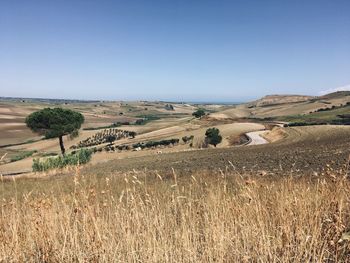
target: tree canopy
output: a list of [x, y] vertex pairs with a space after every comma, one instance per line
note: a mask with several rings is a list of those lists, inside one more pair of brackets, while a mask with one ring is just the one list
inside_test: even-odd
[[197, 118], [200, 118], [205, 115], [205, 111], [203, 109], [199, 109], [192, 113], [193, 116]]
[[222, 137], [218, 128], [210, 128], [208, 129], [207, 129], [205, 134], [206, 138], [206, 142], [215, 146], [216, 148], [217, 144], [221, 143], [222, 139]]
[[57, 108], [47, 108], [40, 110], [33, 113], [28, 116], [25, 121], [27, 126], [33, 131], [43, 135], [47, 138], [54, 138], [59, 137], [62, 154], [64, 154], [65, 150], [63, 145], [63, 141], [62, 136], [70, 134], [80, 129], [81, 125], [84, 121], [84, 116], [80, 113], [69, 109]]
[[114, 135], [110, 134], [111, 135], [107, 135], [106, 140], [109, 144], [111, 144], [118, 138]]

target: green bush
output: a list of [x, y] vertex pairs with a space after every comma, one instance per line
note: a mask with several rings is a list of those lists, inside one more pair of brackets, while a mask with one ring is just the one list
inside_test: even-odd
[[205, 137], [206, 142], [215, 146], [216, 148], [217, 144], [221, 143], [222, 139], [222, 137], [218, 128], [210, 128], [206, 130]]
[[62, 168], [67, 166], [83, 164], [88, 163], [91, 159], [91, 158], [93, 151], [87, 149], [83, 149], [73, 153], [65, 155], [61, 155], [56, 157], [52, 157], [44, 159], [35, 159], [34, 158], [32, 167], [34, 172], [45, 171], [52, 169], [58, 168]]
[[192, 115], [196, 118], [202, 118], [200, 117], [205, 116], [206, 113], [205, 113], [204, 109], [199, 109], [192, 113]]

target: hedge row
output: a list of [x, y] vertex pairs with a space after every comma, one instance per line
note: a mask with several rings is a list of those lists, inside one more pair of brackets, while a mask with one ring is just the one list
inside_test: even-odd
[[350, 125], [350, 119], [340, 119], [336, 120], [332, 120], [328, 122], [293, 122], [288, 124], [284, 124], [284, 127], [288, 127], [305, 126], [322, 125]]
[[146, 148], [150, 148], [160, 146], [169, 146], [170, 144], [174, 144], [172, 145], [179, 143], [179, 139], [168, 139], [170, 140], [153, 141], [149, 141], [145, 143], [144, 142], [133, 144], [132, 146], [134, 149], [139, 148], [143, 149]]
[[308, 122], [290, 122], [292, 123], [284, 124], [284, 127], [290, 127], [303, 126], [307, 126], [322, 125], [326, 125], [329, 123], [323, 122], [312, 122], [314, 123]]
[[103, 151], [101, 150], [109, 151], [113, 151], [117, 150], [121, 151], [124, 150], [128, 150], [132, 149], [132, 146], [126, 145], [122, 145], [116, 146], [112, 145], [109, 145], [105, 146], [102, 150], [102, 148], [97, 149], [97, 151]]

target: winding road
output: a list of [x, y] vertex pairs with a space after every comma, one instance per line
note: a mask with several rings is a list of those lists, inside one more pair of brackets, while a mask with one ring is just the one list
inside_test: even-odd
[[260, 130], [262, 131], [257, 131], [246, 133], [246, 134], [250, 139], [251, 141], [246, 145], [259, 145], [268, 143], [268, 141], [262, 137], [260, 135], [266, 132], [266, 130]]

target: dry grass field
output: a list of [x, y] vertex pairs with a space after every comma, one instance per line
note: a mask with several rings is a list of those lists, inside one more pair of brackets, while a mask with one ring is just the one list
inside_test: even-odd
[[349, 211], [350, 185], [348, 180], [334, 175], [331, 171], [326, 176], [297, 178], [287, 172], [284, 177], [275, 177], [238, 174], [232, 171], [218, 171], [212, 174], [201, 172], [178, 177], [175, 172], [171, 176], [155, 173], [146, 173], [131, 172], [123, 174], [117, 173], [107, 176], [81, 175], [78, 169], [70, 175], [53, 176], [36, 179], [8, 179], [1, 182], [0, 255], [0, 262], [348, 262], [350, 245], [349, 241], [350, 217]]

